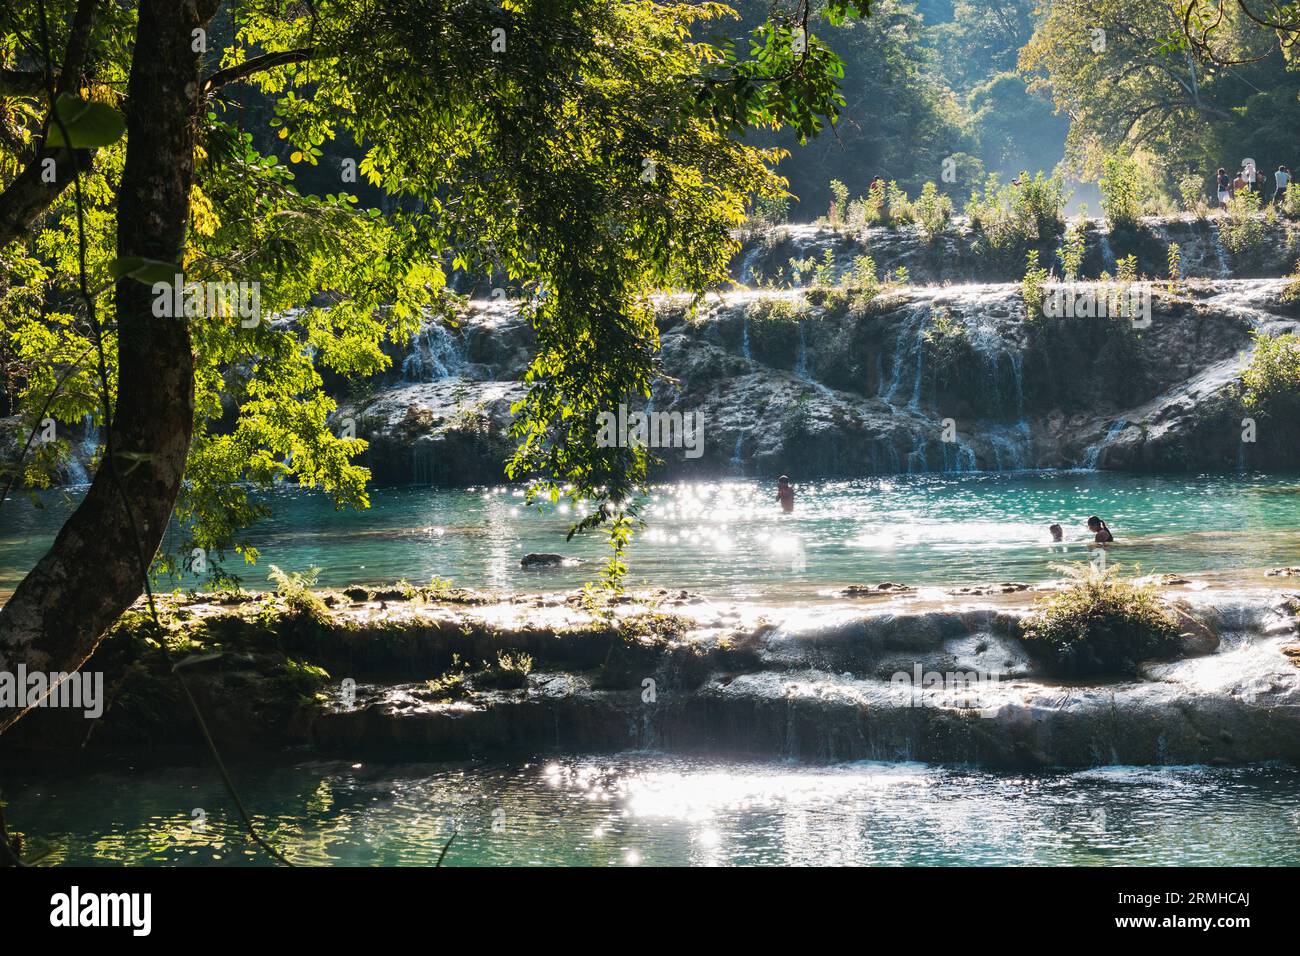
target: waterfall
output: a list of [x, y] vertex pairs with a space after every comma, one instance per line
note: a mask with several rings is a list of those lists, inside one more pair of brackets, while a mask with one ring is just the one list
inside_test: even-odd
[[806, 332], [804, 320], [800, 319], [798, 323], [799, 335], [799, 348], [794, 372], [800, 379], [809, 380], [809, 375], [807, 369], [807, 353]]
[[730, 461], [730, 466], [733, 474], [739, 477], [744, 477], [744, 468], [742, 456], [742, 450], [743, 432], [738, 432], [736, 438], [733, 454]]
[[753, 244], [744, 256], [739, 273], [738, 280], [742, 285], [747, 285], [751, 282], [753, 275], [753, 269], [755, 262], [764, 250], [763, 242], [751, 240]]
[[1110, 426], [1102, 440], [1089, 448], [1080, 467], [1089, 470], [1096, 470], [1102, 453], [1128, 425], [1127, 420], [1119, 419]]
[[1231, 270], [1226, 249], [1222, 243], [1220, 232], [1220, 224], [1216, 222], [1210, 224], [1210, 240], [1215, 252], [1219, 278], [1230, 278]]
[[83, 417], [82, 428], [82, 438], [69, 446], [69, 458], [67, 467], [68, 485], [85, 485], [90, 483], [91, 477], [87, 468], [93, 461], [98, 448], [99, 429], [94, 424], [93, 416], [88, 413]]
[[433, 449], [426, 445], [418, 444], [411, 447], [411, 485], [430, 485], [434, 483]]
[[943, 442], [943, 472], [953, 472], [957, 473], [977, 471], [977, 461], [973, 449], [965, 442], [958, 438], [954, 442]]
[[1117, 261], [1110, 243], [1108, 232], [1098, 232], [1099, 248], [1102, 256], [1104, 269], [1113, 276], [1117, 271]]
[[913, 450], [908, 454], [907, 463], [907, 474], [928, 472], [927, 449], [927, 438], [923, 432], [917, 432], [913, 437]]
[[745, 359], [752, 364], [753, 360], [750, 345], [749, 331], [747, 313], [742, 313], [742, 353]]
[[930, 310], [924, 306], [914, 307], [899, 333], [896, 341], [890, 384], [883, 394], [885, 401], [892, 405], [898, 405], [897, 397], [904, 384], [904, 377], [910, 368], [911, 394], [907, 403], [909, 408], [916, 408], [920, 401], [924, 367], [923, 358], [924, 338]]
[[451, 377], [462, 371], [466, 364], [459, 338], [440, 321], [434, 321], [422, 327], [412, 339], [411, 348], [402, 365], [402, 379], [407, 382], [434, 382]]
[[1029, 452], [1030, 434], [1027, 422], [1022, 420], [1013, 426], [988, 426], [985, 431], [993, 451], [995, 460], [994, 466], [996, 471], [1022, 471], [1029, 468]]

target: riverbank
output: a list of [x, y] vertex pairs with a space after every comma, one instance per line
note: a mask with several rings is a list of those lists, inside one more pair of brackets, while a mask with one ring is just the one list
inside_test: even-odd
[[911, 590], [870, 585], [815, 606], [737, 603], [662, 588], [603, 604], [580, 592], [501, 596], [440, 586], [315, 592], [293, 586], [271, 595], [211, 595], [165, 599], [161, 635], [138, 609], [127, 614], [87, 666], [104, 671], [109, 702], [100, 721], [59, 710], [35, 710], [4, 738], [2, 754], [12, 758], [197, 752], [196, 730], [168, 662], [188, 660], [182, 669], [224, 753], [301, 751], [361, 758], [458, 759], [515, 753], [596, 753], [632, 749], [821, 761], [906, 760], [1002, 767], [1255, 763], [1272, 759], [1300, 763], [1300, 654], [1293, 587], [1279, 575], [1269, 584], [1230, 588], [1184, 578], [1164, 578], [1157, 585], [1164, 600], [1185, 615], [1183, 641], [1173, 659], [1148, 662], [1129, 678], [1060, 681], [1024, 641], [1020, 625], [1053, 585]]

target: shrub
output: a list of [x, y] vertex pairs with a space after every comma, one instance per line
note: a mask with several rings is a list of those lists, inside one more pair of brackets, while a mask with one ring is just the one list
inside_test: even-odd
[[1281, 206], [1281, 210], [1284, 215], [1291, 218], [1300, 218], [1300, 189], [1293, 181], [1286, 189]]
[[1027, 173], [1022, 173], [1016, 183], [1001, 186], [996, 174], [990, 174], [981, 192], [973, 192], [965, 207], [965, 213], [991, 253], [1007, 262], [1023, 258], [1027, 250], [1044, 240], [1054, 238], [1060, 234], [1064, 225], [1063, 210], [1068, 197], [1060, 180], [1039, 173], [1031, 180]]
[[1086, 216], [1081, 212], [1079, 219], [1068, 228], [1064, 234], [1062, 244], [1057, 251], [1062, 263], [1065, 282], [1074, 282], [1078, 280], [1080, 274], [1086, 247], [1086, 235], [1085, 231], [1087, 224]]
[[1242, 189], [1229, 199], [1225, 215], [1220, 225], [1220, 236], [1226, 249], [1239, 259], [1248, 258], [1261, 249], [1266, 240], [1265, 222], [1259, 215], [1260, 203], [1259, 197], [1253, 190]]
[[1194, 173], [1189, 173], [1180, 179], [1178, 185], [1179, 196], [1184, 210], [1194, 214], [1201, 219], [1207, 218], [1210, 208], [1203, 179]]
[[757, 231], [769, 231], [788, 221], [790, 205], [790, 198], [788, 194], [779, 196], [760, 196], [755, 202], [747, 223], [750, 229]]
[[746, 319], [749, 324], [750, 341], [753, 354], [762, 360], [778, 367], [792, 368], [798, 352], [799, 334], [799, 325], [808, 312], [806, 303], [783, 298], [766, 297], [753, 300], [746, 308]]
[[1099, 182], [1102, 210], [1113, 230], [1135, 230], [1142, 211], [1142, 193], [1137, 162], [1129, 156], [1112, 155], [1103, 160], [1103, 171]]
[[513, 655], [506, 652], [499, 652], [495, 664], [491, 665], [474, 678], [475, 685], [482, 688], [499, 689], [520, 689], [527, 686], [527, 679], [533, 668], [533, 660], [531, 656], [522, 652]]
[[1180, 289], [1182, 284], [1181, 263], [1181, 249], [1179, 243], [1170, 243], [1167, 252], [1168, 292], [1174, 293]]
[[1291, 302], [1300, 301], [1300, 261], [1298, 261], [1295, 269], [1288, 278], [1281, 295], [1282, 301]]
[[1293, 333], [1274, 335], [1256, 332], [1254, 336], [1255, 345], [1248, 368], [1242, 374], [1243, 400], [1247, 411], [1275, 414], [1289, 418], [1300, 412], [1300, 335]]
[[1074, 566], [1066, 570], [1072, 580], [1066, 588], [1039, 602], [1035, 612], [1022, 623], [1022, 637], [1031, 653], [1046, 663], [1054, 675], [1064, 677], [1101, 676], [1124, 676], [1136, 674], [1141, 661], [1174, 656], [1179, 647], [1180, 626], [1174, 614], [1163, 604], [1152, 585], [1141, 585], [1120, 578], [1118, 565], [1103, 571], [1089, 563], [1081, 570]]
[[1131, 254], [1117, 260], [1117, 269], [1116, 280], [1122, 284], [1130, 284], [1138, 281], [1138, 265], [1136, 255]]
[[950, 198], [940, 193], [933, 182], [926, 182], [919, 197], [914, 204], [914, 214], [925, 240], [932, 242], [943, 233], [953, 213], [953, 205]]
[[314, 566], [303, 572], [285, 572], [275, 565], [270, 565], [269, 578], [275, 585], [275, 593], [284, 599], [286, 606], [293, 612], [313, 617], [323, 617], [327, 613], [325, 604], [319, 596], [312, 590], [315, 586], [321, 569]]
[[894, 226], [913, 221], [915, 217], [915, 212], [905, 190], [898, 186], [897, 182], [891, 181], [887, 184], [886, 191], [888, 224]]
[[1044, 294], [1044, 288], [1049, 278], [1049, 272], [1038, 265], [1037, 254], [1031, 250], [1027, 255], [1027, 270], [1021, 284], [1021, 293], [1024, 304], [1026, 321], [1033, 324], [1042, 314]]
[[840, 225], [848, 218], [849, 196], [848, 188], [842, 181], [832, 180], [830, 184], [830, 189], [833, 197], [829, 208], [828, 215], [829, 220], [832, 225]]
[[923, 334], [923, 342], [925, 353], [925, 369], [933, 380], [936, 391], [940, 393], [951, 390], [962, 393], [968, 384], [964, 373], [977, 367], [974, 357], [974, 350], [965, 325], [954, 319], [946, 308], [933, 308], [929, 326]]

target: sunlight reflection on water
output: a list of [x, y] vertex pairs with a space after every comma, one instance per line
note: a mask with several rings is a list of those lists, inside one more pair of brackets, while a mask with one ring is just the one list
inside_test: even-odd
[[[1083, 520], [1092, 513], [1103, 516], [1118, 537], [1109, 559], [1150, 572], [1243, 574], [1300, 562], [1300, 496], [1293, 478], [1253, 476], [1147, 476], [1069, 472], [1008, 475], [929, 475], [797, 484], [795, 513], [781, 513], [772, 482], [731, 481], [658, 486], [644, 503], [645, 529], [632, 541], [629, 583], [689, 588], [719, 597], [754, 598], [778, 585], [789, 599], [813, 600], [828, 588], [890, 580], [921, 586], [1012, 580], [1034, 582], [1057, 577], [1053, 563], [1090, 559], [1093, 548]], [[254, 588], [262, 584], [269, 562], [291, 571], [319, 565], [325, 586], [407, 579], [421, 584], [436, 575], [466, 586], [531, 591], [573, 588], [597, 577], [609, 550], [598, 534], [565, 539], [577, 511], [525, 507], [519, 488], [469, 489], [375, 488], [369, 512], [335, 511], [317, 496], [286, 489], [264, 496], [276, 514], [250, 531], [248, 541], [262, 551], [259, 567], [244, 567], [233, 554], [224, 563]], [[69, 508], [49, 494], [43, 512], [15, 499], [0, 514], [0, 591], [11, 588], [47, 545]], [[582, 563], [544, 572], [521, 570], [518, 559], [530, 551], [555, 551]], [[1046, 527], [1057, 521], [1065, 527], [1065, 542], [1052, 547]]]
[[[1295, 768], [1115, 767], [1069, 772], [1003, 774], [905, 763], [856, 763], [813, 767], [777, 762], [733, 762], [633, 753], [602, 757], [556, 758], [542, 762], [396, 765], [320, 762], [237, 773], [246, 801], [259, 812], [259, 825], [298, 863], [429, 865], [455, 830], [448, 864], [877, 864], [1300, 864], [1300, 771]], [[173, 768], [34, 785], [10, 795], [9, 819], [52, 850], [50, 863], [133, 862], [173, 865], [265, 863], [245, 842], [209, 770]], [[204, 830], [193, 829], [193, 807], [206, 807]]]

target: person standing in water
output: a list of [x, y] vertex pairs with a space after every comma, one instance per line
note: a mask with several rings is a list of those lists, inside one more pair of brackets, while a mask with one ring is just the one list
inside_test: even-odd
[[1058, 523], [1054, 523], [1049, 526], [1049, 532], [1053, 542], [1061, 542], [1063, 539], [1063, 531], [1062, 526]]
[[1114, 541], [1114, 537], [1107, 525], [1108, 524], [1097, 516], [1090, 516], [1087, 520], [1087, 527], [1095, 536], [1095, 542], [1100, 543], [1110, 543]]
[[777, 499], [781, 506], [784, 512], [789, 513], [793, 511], [794, 505], [794, 492], [788, 476], [783, 475], [778, 478], [778, 490]]

